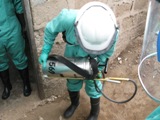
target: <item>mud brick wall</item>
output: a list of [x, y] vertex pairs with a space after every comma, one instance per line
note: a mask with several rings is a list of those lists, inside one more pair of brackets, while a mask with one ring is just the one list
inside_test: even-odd
[[[105, 3], [109, 5], [115, 13], [120, 30], [120, 32], [119, 39], [117, 43], [116, 50], [111, 60], [112, 61], [126, 48], [130, 41], [132, 41], [139, 36], [143, 35], [145, 27], [145, 24], [148, 6], [148, 0], [101, 0], [97, 0]], [[34, 35], [33, 33], [34, 39], [34, 40], [37, 50], [37, 56], [38, 58], [41, 51], [43, 43], [43, 35], [44, 27], [46, 26], [47, 22], [51, 20], [53, 18], [64, 8], [74, 9], [78, 9], [86, 3], [94, 0], [30, 0], [30, 7], [32, 15], [33, 29]], [[47, 80], [42, 77], [40, 65], [39, 66], [39, 71], [40, 75], [42, 78], [41, 82], [43, 94], [44, 98], [48, 97], [52, 95], [61, 95], [66, 89], [66, 81], [62, 79], [53, 79]], [[52, 52], [54, 53], [63, 55], [63, 48], [65, 44], [62, 39], [60, 34], [57, 38], [56, 40], [56, 44], [53, 49]]]

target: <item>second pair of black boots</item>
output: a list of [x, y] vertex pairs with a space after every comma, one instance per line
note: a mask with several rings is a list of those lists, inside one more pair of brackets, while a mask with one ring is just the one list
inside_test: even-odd
[[[12, 90], [12, 86], [10, 82], [9, 73], [9, 69], [8, 69], [4, 71], [2, 71], [0, 72], [0, 76], [2, 80], [3, 86], [4, 84], [4, 89], [2, 95], [2, 99], [7, 99], [10, 95], [10, 91]], [[29, 96], [30, 95], [32, 90], [31, 89], [29, 78], [28, 68], [26, 68], [22, 70], [18, 70], [23, 81], [23, 92], [24, 96]]]
[[[65, 111], [63, 116], [65, 117], [63, 118], [70, 118], [74, 113], [79, 104], [79, 98], [80, 96], [79, 92], [74, 92], [68, 91], [69, 93], [70, 98], [71, 102], [71, 105], [65, 110], [67, 111]], [[100, 98], [90, 98], [90, 100], [91, 108], [90, 113], [87, 119], [88, 120], [97, 120], [98, 118], [99, 113], [100, 109], [100, 107], [99, 103], [100, 105], [99, 101], [100, 103]]]
[[4, 90], [2, 94], [2, 99], [7, 99], [10, 95], [10, 91], [12, 88], [12, 86], [9, 79], [9, 71], [7, 68], [7, 70], [0, 72], [0, 77], [4, 86]]

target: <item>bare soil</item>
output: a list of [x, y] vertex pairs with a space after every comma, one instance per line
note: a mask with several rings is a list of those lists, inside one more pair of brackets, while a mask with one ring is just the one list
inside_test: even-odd
[[[105, 98], [101, 96], [101, 107], [99, 116], [99, 120], [143, 120], [159, 105], [148, 97], [141, 85], [139, 81], [137, 71], [139, 62], [139, 58], [141, 54], [142, 40], [141, 36], [131, 42], [128, 46], [112, 63], [110, 62], [108, 69], [107, 77], [118, 77], [129, 78], [135, 81], [138, 87], [137, 93], [134, 98], [130, 101], [126, 103], [120, 104], [112, 102]], [[13, 84], [13, 88], [10, 98], [6, 100], [0, 100], [0, 120], [66, 120], [62, 117], [63, 113], [70, 103], [67, 91], [63, 96], [52, 96], [49, 98], [41, 101], [38, 97], [36, 87], [33, 83], [32, 85], [33, 91], [31, 96], [25, 98], [22, 93], [22, 89], [21, 81], [17, 81]], [[104, 91], [103, 91], [106, 95], [114, 100], [119, 101], [127, 100], [134, 92], [134, 85], [129, 82], [123, 82], [119, 84], [108, 82], [106, 82], [104, 86]], [[89, 98], [85, 92], [83, 88], [81, 91], [80, 105], [73, 116], [68, 120], [85, 120], [88, 115], [90, 110]], [[2, 88], [0, 88], [1, 90], [2, 92]]]

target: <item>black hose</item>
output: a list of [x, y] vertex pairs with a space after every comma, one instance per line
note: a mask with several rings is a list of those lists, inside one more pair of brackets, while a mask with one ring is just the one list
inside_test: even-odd
[[136, 81], [130, 80], [128, 80], [128, 82], [132, 82], [134, 84], [135, 90], [133, 94], [129, 99], [122, 101], [116, 101], [110, 98], [103, 93], [102, 90], [101, 91], [97, 84], [95, 79], [94, 81], [95, 87], [97, 91], [98, 92], [102, 94], [105, 98], [112, 102], [120, 104], [128, 102], [132, 99], [133, 99], [133, 98], [136, 94], [137, 90], [137, 86], [135, 82]]

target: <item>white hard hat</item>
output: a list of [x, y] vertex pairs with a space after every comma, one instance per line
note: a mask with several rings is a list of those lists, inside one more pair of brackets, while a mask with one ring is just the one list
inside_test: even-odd
[[115, 16], [113, 12], [106, 4], [99, 2], [93, 1], [95, 2], [90, 2], [84, 5], [78, 12], [75, 23], [75, 28], [78, 41], [80, 45], [87, 53], [94, 54], [102, 54], [109, 50], [115, 40], [118, 33], [117, 32], [118, 27], [117, 25]]

